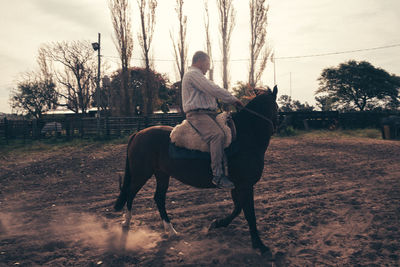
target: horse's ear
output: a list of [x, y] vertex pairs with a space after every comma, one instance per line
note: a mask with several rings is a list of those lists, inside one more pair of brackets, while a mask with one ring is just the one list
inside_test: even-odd
[[276, 84], [273, 88], [273, 90], [272, 94], [274, 95], [275, 99], [276, 99], [278, 91], [278, 88]]

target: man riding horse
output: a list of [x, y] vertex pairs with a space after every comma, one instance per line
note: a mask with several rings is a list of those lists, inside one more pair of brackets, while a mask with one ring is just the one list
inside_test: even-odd
[[206, 79], [204, 75], [209, 67], [209, 58], [205, 53], [201, 52], [195, 54], [192, 65], [183, 80], [183, 97], [184, 109], [194, 126], [198, 128], [200, 135], [205, 134], [210, 147], [214, 166], [210, 166], [210, 159], [198, 158], [175, 158], [171, 152], [171, 135], [174, 129], [169, 126], [152, 126], [131, 135], [128, 142], [124, 178], [117, 201], [115, 202], [114, 209], [119, 212], [126, 205], [127, 209], [123, 226], [129, 228], [132, 215], [132, 207], [133, 201], [137, 194], [150, 178], [155, 177], [156, 181], [156, 187], [154, 198], [166, 232], [176, 234], [165, 207], [166, 195], [171, 177], [185, 184], [199, 188], [215, 188], [212, 180], [220, 187], [231, 187], [230, 182], [234, 184], [231, 194], [234, 206], [232, 213], [225, 217], [213, 221], [209, 230], [222, 227], [227, 227], [242, 211], [248, 223], [253, 248], [257, 249], [269, 259], [274, 258], [270, 248], [263, 243], [257, 229], [254, 204], [254, 186], [261, 178], [264, 171], [264, 156], [278, 122], [278, 107], [276, 102], [278, 90], [276, 85], [272, 91], [267, 90], [257, 95], [243, 108], [231, 116], [236, 128], [236, 140], [237, 148], [234, 153], [227, 155], [229, 178], [224, 178], [222, 163], [224, 155], [220, 138], [216, 137], [221, 132], [213, 133], [220, 129], [214, 120], [217, 106], [216, 97], [225, 102], [241, 106], [241, 102], [224, 90]]
[[211, 160], [211, 166], [213, 177], [212, 182], [219, 188], [233, 189], [234, 185], [229, 179], [224, 171], [227, 164], [227, 160], [224, 151], [224, 146], [225, 134], [221, 126], [216, 120], [217, 112], [217, 103], [216, 99], [220, 99], [223, 103], [235, 105], [237, 107], [243, 107], [242, 102], [226, 90], [220, 87], [205, 77], [206, 74], [210, 67], [210, 59], [208, 55], [201, 51], [197, 51], [192, 58], [192, 65], [185, 74], [182, 81], [182, 97], [183, 109], [186, 114], [186, 119], [201, 137], [209, 145]]

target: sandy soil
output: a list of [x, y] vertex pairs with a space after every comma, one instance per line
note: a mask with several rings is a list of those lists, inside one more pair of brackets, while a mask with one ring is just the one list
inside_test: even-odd
[[[206, 232], [211, 220], [227, 215], [233, 207], [228, 192], [208, 189], [202, 190], [189, 187], [172, 179], [167, 198], [167, 207], [173, 224], [180, 235], [176, 237], [169, 237], [164, 234], [153, 198], [155, 181], [151, 179], [138, 194], [134, 202], [134, 214], [131, 230], [126, 235], [121, 231], [122, 214], [111, 211], [118, 192], [118, 171], [123, 171], [125, 159], [125, 145], [91, 145], [83, 147], [65, 148], [47, 152], [0, 156], [0, 266], [274, 266], [252, 249], [246, 221], [242, 213], [229, 227]], [[286, 254], [285, 266], [400, 266], [400, 142], [350, 138], [297, 138], [274, 138], [265, 157], [265, 168], [263, 177], [255, 188], [256, 215], [261, 238], [275, 253], [279, 251]]]

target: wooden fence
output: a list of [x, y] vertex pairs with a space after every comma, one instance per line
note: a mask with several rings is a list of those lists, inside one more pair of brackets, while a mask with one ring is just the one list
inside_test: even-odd
[[374, 128], [380, 128], [382, 119], [392, 115], [399, 115], [400, 113], [392, 112], [372, 112], [368, 111], [360, 112], [348, 112], [342, 113], [335, 111], [312, 111], [308, 112], [280, 112], [279, 117], [281, 123], [292, 126], [293, 128], [300, 129], [327, 129], [342, 128], [346, 129], [357, 128], [365, 128], [369, 127]]
[[126, 117], [112, 117], [99, 119], [92, 117], [71, 117], [67, 118], [55, 117], [48, 117], [44, 119], [36, 120], [10, 120], [4, 119], [0, 121], [0, 140], [21, 139], [38, 139], [45, 138], [49, 136], [63, 137], [69, 139], [80, 137], [89, 137], [93, 136], [110, 137], [124, 136], [148, 127], [158, 125], [167, 125], [174, 126], [178, 124], [183, 120], [183, 116], [179, 114], [156, 114], [146, 117], [142, 116]]
[[[149, 116], [119, 117], [111, 117], [98, 119], [93, 117], [48, 117], [44, 119], [36, 120], [0, 120], [0, 141], [12, 139], [36, 139], [45, 138], [49, 136], [55, 136], [68, 139], [79, 137], [86, 137], [97, 136], [109, 138], [128, 135], [134, 132], [150, 126], [159, 125], [167, 125], [174, 126], [181, 122], [184, 118], [181, 114], [154, 114]], [[279, 122], [281, 127], [285, 127], [290, 126], [296, 129], [321, 129], [350, 128], [381, 127], [381, 119], [392, 115], [399, 115], [399, 114], [380, 112], [350, 112], [346, 113], [332, 112], [322, 112], [315, 111], [311, 112], [283, 112], [279, 113]]]

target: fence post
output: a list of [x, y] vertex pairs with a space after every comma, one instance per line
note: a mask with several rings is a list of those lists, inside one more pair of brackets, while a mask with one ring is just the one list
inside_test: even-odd
[[29, 131], [28, 126], [28, 121], [24, 119], [23, 122], [23, 129], [24, 143], [24, 145], [27, 138], [27, 132]]
[[8, 121], [6, 117], [4, 119], [4, 133], [6, 141], [7, 146], [8, 144]]
[[140, 130], [141, 122], [141, 117], [139, 116], [137, 116], [136, 119], [138, 123], [137, 124], [137, 132], [141, 131]]
[[107, 138], [110, 138], [110, 132], [109, 121], [108, 114], [105, 119], [106, 133]]
[[80, 137], [82, 138], [84, 137], [84, 133], [83, 120], [83, 116], [81, 117], [79, 117], [80, 122], [79, 124], [80, 126], [79, 125]]
[[70, 139], [70, 127], [71, 129], [70, 121], [67, 117], [65, 120], [65, 124], [66, 138], [69, 142]]
[[149, 118], [146, 114], [146, 116], [144, 116], [144, 128], [147, 128], [149, 124]]
[[36, 119], [33, 119], [32, 122], [32, 127], [31, 125], [32, 129], [32, 139], [37, 139], [37, 126]]

